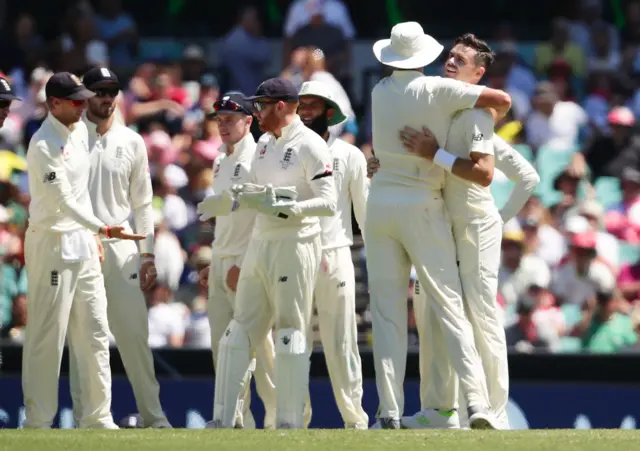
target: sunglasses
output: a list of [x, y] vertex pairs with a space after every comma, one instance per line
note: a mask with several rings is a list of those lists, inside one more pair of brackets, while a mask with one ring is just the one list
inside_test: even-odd
[[8, 100], [0, 100], [0, 109], [3, 109], [7, 108], [11, 106], [12, 101]]
[[231, 100], [221, 100], [223, 101], [218, 101], [214, 103], [213, 108], [215, 112], [222, 111], [242, 112], [243, 113], [250, 114], [245, 107]]
[[279, 102], [275, 100], [272, 101], [257, 101], [253, 104], [256, 111], [260, 112], [264, 110], [267, 105], [275, 104]]
[[80, 107], [85, 105], [85, 100], [77, 100], [58, 98], [54, 98], [62, 102], [66, 102], [70, 103], [73, 107]]
[[119, 93], [119, 89], [117, 88], [101, 88], [99, 89], [93, 90], [97, 97], [106, 97], [115, 98]]

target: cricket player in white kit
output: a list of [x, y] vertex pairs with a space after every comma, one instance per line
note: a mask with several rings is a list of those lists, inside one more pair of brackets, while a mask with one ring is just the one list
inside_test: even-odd
[[11, 105], [14, 100], [18, 100], [21, 101], [14, 93], [7, 79], [0, 77], [0, 129], [3, 125], [9, 113]]
[[[236, 291], [243, 260], [248, 247], [255, 222], [256, 210], [244, 209], [232, 212], [230, 206], [228, 215], [216, 217], [215, 238], [212, 244], [212, 260], [210, 266], [202, 271], [207, 271], [208, 295], [207, 308], [211, 331], [211, 338], [214, 369], [217, 364], [219, 343], [234, 314], [236, 301]], [[215, 192], [231, 191], [232, 186], [249, 182], [251, 167], [256, 149], [256, 144], [250, 131], [252, 120], [252, 103], [239, 94], [230, 94], [213, 104], [213, 115], [218, 122], [222, 141], [221, 154], [213, 163], [214, 173], [213, 188]], [[274, 344], [271, 334], [267, 333], [263, 340], [254, 350], [255, 355], [246, 374], [243, 388], [238, 402], [237, 427], [256, 428], [250, 408], [251, 393], [250, 382], [253, 373], [256, 383], [256, 387], [265, 407], [264, 428], [269, 429], [275, 428], [275, 414], [276, 406], [274, 377]]]
[[[103, 222], [122, 225], [126, 230], [131, 231], [129, 220], [132, 214], [136, 232], [146, 237], [140, 243], [140, 251], [134, 242], [103, 238], [104, 258], [102, 269], [107, 299], [107, 313], [109, 326], [117, 345], [135, 397], [142, 426], [157, 428], [171, 427], [162, 409], [159, 398], [159, 385], [155, 376], [153, 357], [148, 344], [148, 317], [146, 303], [143, 291], [148, 291], [155, 286], [156, 272], [154, 261], [154, 231], [152, 205], [152, 193], [146, 147], [141, 136], [117, 120], [115, 99], [121, 89], [117, 74], [105, 67], [97, 67], [88, 71], [83, 77], [83, 84], [97, 95], [88, 100], [88, 107], [82, 119], [88, 130], [91, 168], [89, 179], [89, 188], [94, 214]], [[76, 421], [79, 417], [78, 402], [81, 396], [81, 387], [77, 375], [77, 359], [70, 357], [70, 377], [71, 393]]]
[[[336, 210], [336, 194], [329, 148], [323, 139], [304, 125], [297, 114], [298, 92], [291, 82], [281, 77], [262, 82], [252, 99], [261, 130], [270, 133], [266, 138], [261, 138], [251, 170], [253, 192], [248, 191], [246, 184], [233, 202], [235, 208], [254, 208], [258, 212], [251, 242], [240, 273], [234, 316], [219, 344], [214, 413], [214, 423], [219, 427], [233, 427], [238, 399], [243, 379], [251, 361], [250, 349], [257, 347], [275, 322], [276, 338], [276, 429], [298, 429], [304, 427], [304, 409], [308, 392], [311, 344], [308, 340], [314, 289], [322, 256], [321, 229], [318, 216], [332, 216]], [[229, 204], [230, 193], [224, 192], [216, 198], [204, 200], [201, 208], [216, 212]], [[276, 199], [277, 187], [295, 187], [296, 200]]]
[[474, 344], [472, 328], [464, 312], [451, 225], [441, 192], [444, 182], [444, 168], [408, 153], [402, 146], [397, 132], [407, 125], [420, 129], [426, 125], [444, 143], [453, 114], [460, 110], [476, 107], [493, 107], [505, 115], [510, 105], [510, 97], [503, 92], [443, 78], [423, 76], [423, 68], [435, 60], [444, 47], [425, 33], [417, 22], [394, 25], [390, 38], [376, 42], [373, 48], [376, 57], [381, 63], [394, 67], [394, 72], [375, 86], [372, 93], [373, 145], [381, 164], [380, 171], [372, 180], [366, 211], [365, 234], [374, 341], [373, 345], [378, 393], [381, 405], [378, 414], [382, 428], [399, 428], [404, 408], [403, 384], [406, 366], [407, 338], [407, 287], [411, 262], [415, 267], [421, 287], [427, 291], [429, 301], [444, 329], [446, 348], [452, 359], [470, 409], [471, 426], [475, 428], [490, 427], [486, 382], [479, 357]]
[[[509, 378], [505, 335], [497, 304], [498, 274], [503, 223], [516, 215], [526, 202], [539, 180], [534, 168], [521, 156], [501, 139], [493, 135], [494, 119], [486, 110], [473, 109], [459, 112], [452, 121], [446, 141], [446, 147], [453, 157], [453, 164], [447, 170], [444, 192], [445, 204], [451, 216], [466, 310], [474, 330], [475, 342], [481, 357], [486, 377], [491, 408], [499, 428], [508, 429], [509, 425], [506, 411], [509, 397]], [[442, 350], [442, 332], [434, 315], [432, 315], [428, 332], [420, 341], [430, 349], [424, 356], [432, 355], [431, 367], [428, 371], [429, 358], [422, 358], [422, 373], [431, 375], [422, 383], [423, 410], [411, 418], [402, 421], [407, 427], [455, 427], [458, 416], [445, 413], [458, 405], [458, 380], [451, 365], [450, 356]], [[494, 59], [488, 44], [471, 34], [465, 34], [455, 40], [445, 67], [446, 76], [476, 85]], [[405, 129], [402, 133], [403, 144], [407, 150], [432, 161], [440, 151], [439, 162], [447, 151], [440, 147], [435, 137], [426, 130]], [[489, 188], [495, 167], [515, 177], [519, 182], [504, 210], [498, 212]], [[423, 298], [427, 296], [425, 290], [420, 290], [415, 296]]]
[[357, 327], [355, 311], [355, 276], [351, 250], [353, 243], [352, 220], [352, 205], [359, 225], [363, 228], [369, 185], [364, 155], [358, 148], [330, 134], [328, 127], [342, 123], [347, 119], [335, 101], [327, 85], [317, 81], [309, 81], [302, 84], [299, 94], [300, 102], [298, 112], [304, 124], [325, 139], [328, 143], [332, 159], [332, 169], [337, 191], [337, 210], [334, 216], [321, 217], [323, 256], [315, 291], [315, 300], [318, 313], [319, 328], [326, 362], [336, 401], [346, 428], [368, 429], [368, 417], [362, 406], [362, 368], [357, 341]]
[[25, 257], [29, 288], [27, 303], [28, 322], [23, 352], [22, 380], [26, 412], [25, 427], [49, 429], [58, 410], [58, 381], [63, 350], [67, 333], [70, 350], [77, 362], [79, 384], [81, 388], [79, 425], [86, 428], [118, 429], [111, 416], [111, 380], [107, 316], [107, 303], [100, 264], [101, 252], [96, 236], [139, 240], [146, 237], [127, 232], [121, 225], [107, 226], [93, 214], [88, 187], [90, 168], [87, 127], [80, 120], [88, 99], [94, 96], [76, 76], [63, 71], [52, 76], [45, 87], [49, 115], [31, 139], [27, 155], [31, 201], [29, 208], [30, 219], [25, 241]]

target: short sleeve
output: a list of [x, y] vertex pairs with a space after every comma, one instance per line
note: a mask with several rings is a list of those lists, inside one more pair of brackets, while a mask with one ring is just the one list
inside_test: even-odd
[[485, 87], [483, 86], [470, 84], [447, 78], [436, 78], [437, 81], [433, 90], [433, 94], [435, 101], [440, 107], [443, 113], [451, 115], [458, 111], [473, 108]]
[[489, 155], [494, 155], [493, 133], [494, 125], [492, 116], [487, 111], [475, 109], [463, 113], [467, 117], [465, 131], [465, 140], [470, 154], [474, 152]]

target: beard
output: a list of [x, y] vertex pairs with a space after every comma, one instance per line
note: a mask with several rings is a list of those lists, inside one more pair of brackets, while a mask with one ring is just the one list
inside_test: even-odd
[[107, 119], [114, 113], [115, 109], [115, 103], [104, 103], [106, 104], [91, 105], [91, 103], [88, 107], [89, 112], [95, 117], [102, 119]]
[[324, 138], [324, 136], [328, 130], [328, 119], [325, 110], [321, 115], [317, 117], [310, 121], [304, 123], [307, 127], [319, 135]]
[[278, 125], [278, 120], [275, 112], [271, 111], [271, 112], [263, 116], [261, 120], [259, 121], [259, 125], [260, 131], [265, 132], [272, 132], [277, 129]]

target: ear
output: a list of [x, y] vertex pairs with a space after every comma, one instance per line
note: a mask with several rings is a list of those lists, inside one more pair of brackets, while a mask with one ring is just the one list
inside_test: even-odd
[[251, 126], [253, 121], [253, 116], [247, 116], [247, 120], [246, 124], [249, 126]]
[[327, 113], [326, 115], [328, 120], [331, 120], [333, 117], [335, 113], [335, 110], [333, 108], [329, 108], [327, 109]]
[[480, 66], [477, 72], [478, 76], [481, 78], [483, 77], [486, 71], [486, 68], [484, 66]]

